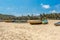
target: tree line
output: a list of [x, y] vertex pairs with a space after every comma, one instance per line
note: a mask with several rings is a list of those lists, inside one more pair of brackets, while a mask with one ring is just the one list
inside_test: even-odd
[[42, 18], [46, 17], [48, 19], [55, 19], [59, 20], [60, 18], [60, 13], [52, 13], [46, 14], [44, 13], [37, 16], [35, 16], [32, 14], [33, 15], [21, 16], [17, 16], [19, 17], [12, 15], [10, 15], [0, 14], [0, 20], [40, 20]]

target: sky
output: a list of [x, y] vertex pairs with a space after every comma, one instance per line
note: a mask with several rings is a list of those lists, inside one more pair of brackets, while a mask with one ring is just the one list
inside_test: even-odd
[[57, 13], [55, 12], [60, 13], [60, 0], [0, 0], [0, 13], [2, 14], [6, 14], [18, 16], [25, 15], [32, 15], [30, 14], [39, 15], [41, 13]]

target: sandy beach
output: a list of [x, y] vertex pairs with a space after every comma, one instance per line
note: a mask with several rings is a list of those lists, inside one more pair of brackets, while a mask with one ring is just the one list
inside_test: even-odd
[[35, 25], [31, 25], [28, 23], [12, 23], [0, 22], [0, 40], [60, 40], [60, 26], [55, 26], [54, 23], [59, 22], [60, 22], [60, 20], [48, 20], [49, 23], [47, 24], [43, 24]]

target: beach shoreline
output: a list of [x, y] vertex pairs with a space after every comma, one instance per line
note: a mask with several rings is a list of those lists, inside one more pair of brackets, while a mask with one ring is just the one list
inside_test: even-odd
[[36, 25], [32, 25], [28, 23], [10, 23], [4, 22], [0, 22], [0, 40], [60, 40], [60, 26], [55, 26], [54, 23], [59, 22], [60, 22], [60, 20], [48, 20], [48, 24], [42, 24]]

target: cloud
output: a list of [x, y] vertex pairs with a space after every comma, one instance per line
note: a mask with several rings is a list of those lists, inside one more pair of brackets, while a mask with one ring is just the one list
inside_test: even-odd
[[56, 13], [58, 11], [55, 10], [53, 10], [49, 12], [53, 13]]
[[46, 9], [49, 9], [50, 7], [50, 5], [42, 4], [41, 2], [41, 6]]
[[52, 7], [53, 10], [49, 12], [54, 13], [60, 13], [60, 4], [58, 4]]

